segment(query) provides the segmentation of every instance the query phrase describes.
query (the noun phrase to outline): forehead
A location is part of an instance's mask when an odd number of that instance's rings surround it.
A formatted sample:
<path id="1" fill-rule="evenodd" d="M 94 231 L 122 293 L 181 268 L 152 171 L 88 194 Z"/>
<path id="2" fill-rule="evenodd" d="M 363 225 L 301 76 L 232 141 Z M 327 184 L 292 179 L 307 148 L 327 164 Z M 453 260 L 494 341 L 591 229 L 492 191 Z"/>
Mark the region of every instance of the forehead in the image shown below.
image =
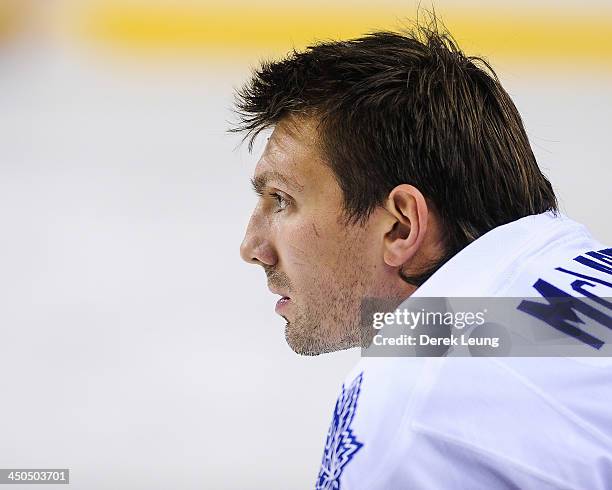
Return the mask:
<path id="1" fill-rule="evenodd" d="M 255 169 L 255 177 L 263 175 L 284 178 L 293 181 L 297 187 L 303 187 L 306 182 L 323 176 L 329 170 L 323 159 L 319 148 L 315 123 L 309 120 L 293 118 L 279 122 L 269 138 L 263 153 Z"/>

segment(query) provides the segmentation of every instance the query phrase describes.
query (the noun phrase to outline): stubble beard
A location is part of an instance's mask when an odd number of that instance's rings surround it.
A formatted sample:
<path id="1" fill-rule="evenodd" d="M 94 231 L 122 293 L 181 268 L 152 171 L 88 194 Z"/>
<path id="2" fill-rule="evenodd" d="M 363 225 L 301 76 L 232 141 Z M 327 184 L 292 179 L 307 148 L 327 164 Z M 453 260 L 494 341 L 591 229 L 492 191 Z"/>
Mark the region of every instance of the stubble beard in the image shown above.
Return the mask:
<path id="1" fill-rule="evenodd" d="M 344 259 L 332 270 L 318 276 L 316 284 L 311 285 L 310 291 L 314 292 L 304 299 L 305 304 L 295 304 L 295 312 L 293 318 L 287 321 L 285 328 L 286 341 L 293 350 L 300 355 L 311 356 L 357 347 L 362 344 L 361 307 L 369 280 L 359 261 L 351 259 L 360 255 L 353 250 L 345 250 L 338 256 Z"/>

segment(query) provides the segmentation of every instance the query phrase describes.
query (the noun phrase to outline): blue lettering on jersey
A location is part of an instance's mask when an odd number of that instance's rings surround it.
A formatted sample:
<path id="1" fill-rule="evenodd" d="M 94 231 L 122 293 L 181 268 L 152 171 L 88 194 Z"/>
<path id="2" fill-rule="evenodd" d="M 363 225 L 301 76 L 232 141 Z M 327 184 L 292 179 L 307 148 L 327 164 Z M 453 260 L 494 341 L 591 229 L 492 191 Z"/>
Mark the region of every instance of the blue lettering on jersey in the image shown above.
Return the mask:
<path id="1" fill-rule="evenodd" d="M 584 324 L 584 321 L 577 316 L 576 312 L 580 312 L 600 324 L 612 329 L 612 317 L 604 311 L 597 309 L 578 298 L 571 295 L 542 279 L 538 279 L 533 286 L 548 303 L 540 303 L 528 300 L 524 300 L 519 304 L 518 309 L 545 322 L 556 329 L 596 349 L 603 347 L 604 341 L 589 334 L 580 328 L 569 323 Z M 601 279 L 569 270 L 558 266 L 555 270 L 581 278 L 572 282 L 571 286 L 573 290 L 584 295 L 605 308 L 612 311 L 612 304 L 597 295 L 590 289 L 600 285 L 606 286 L 612 289 L 612 283 Z M 573 259 L 575 261 L 595 270 L 612 275 L 612 248 L 596 251 L 592 251 Z"/>
<path id="2" fill-rule="evenodd" d="M 331 424 L 328 432 L 321 466 L 316 485 L 316 490 L 340 490 L 340 477 L 345 467 L 364 444 L 357 440 L 351 428 L 352 421 L 355 415 L 362 381 L 363 373 L 360 373 L 346 390 L 343 384 L 336 403 Z"/>

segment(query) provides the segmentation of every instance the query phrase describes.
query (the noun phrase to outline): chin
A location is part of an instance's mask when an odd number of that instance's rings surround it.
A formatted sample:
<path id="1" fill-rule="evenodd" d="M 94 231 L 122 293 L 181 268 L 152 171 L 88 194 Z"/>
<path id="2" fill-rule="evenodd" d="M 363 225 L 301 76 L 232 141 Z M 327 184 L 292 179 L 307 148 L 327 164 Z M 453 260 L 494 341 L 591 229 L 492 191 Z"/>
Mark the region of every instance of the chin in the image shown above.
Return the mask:
<path id="1" fill-rule="evenodd" d="M 359 342 L 355 342 L 347 340 L 341 340 L 334 342 L 312 335 L 305 335 L 303 332 L 297 331 L 296 326 L 287 321 L 285 329 L 285 335 L 287 343 L 292 350 L 297 354 L 304 356 L 314 356 L 348 349 L 359 346 Z"/>

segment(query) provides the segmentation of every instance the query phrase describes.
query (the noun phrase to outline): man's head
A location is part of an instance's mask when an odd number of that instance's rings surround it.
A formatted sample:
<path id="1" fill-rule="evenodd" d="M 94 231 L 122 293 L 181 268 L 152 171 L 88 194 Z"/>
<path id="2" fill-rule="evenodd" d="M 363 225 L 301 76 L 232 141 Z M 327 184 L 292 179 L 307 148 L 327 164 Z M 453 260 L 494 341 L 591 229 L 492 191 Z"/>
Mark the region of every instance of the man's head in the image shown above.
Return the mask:
<path id="1" fill-rule="evenodd" d="M 254 173 L 253 184 L 260 197 L 249 224 L 240 252 L 245 260 L 264 266 L 271 290 L 283 296 L 276 309 L 287 321 L 286 338 L 296 353 L 317 354 L 360 344 L 360 305 L 365 298 L 376 298 L 399 304 L 451 257 L 472 241 L 493 228 L 528 215 L 557 209 L 552 187 L 537 166 L 517 110 L 488 65 L 481 59 L 466 57 L 447 34 L 423 27 L 409 34 L 381 32 L 350 41 L 323 43 L 295 53 L 280 62 L 264 63 L 238 95 L 239 129 L 252 139 L 265 127 L 275 127 Z"/>

